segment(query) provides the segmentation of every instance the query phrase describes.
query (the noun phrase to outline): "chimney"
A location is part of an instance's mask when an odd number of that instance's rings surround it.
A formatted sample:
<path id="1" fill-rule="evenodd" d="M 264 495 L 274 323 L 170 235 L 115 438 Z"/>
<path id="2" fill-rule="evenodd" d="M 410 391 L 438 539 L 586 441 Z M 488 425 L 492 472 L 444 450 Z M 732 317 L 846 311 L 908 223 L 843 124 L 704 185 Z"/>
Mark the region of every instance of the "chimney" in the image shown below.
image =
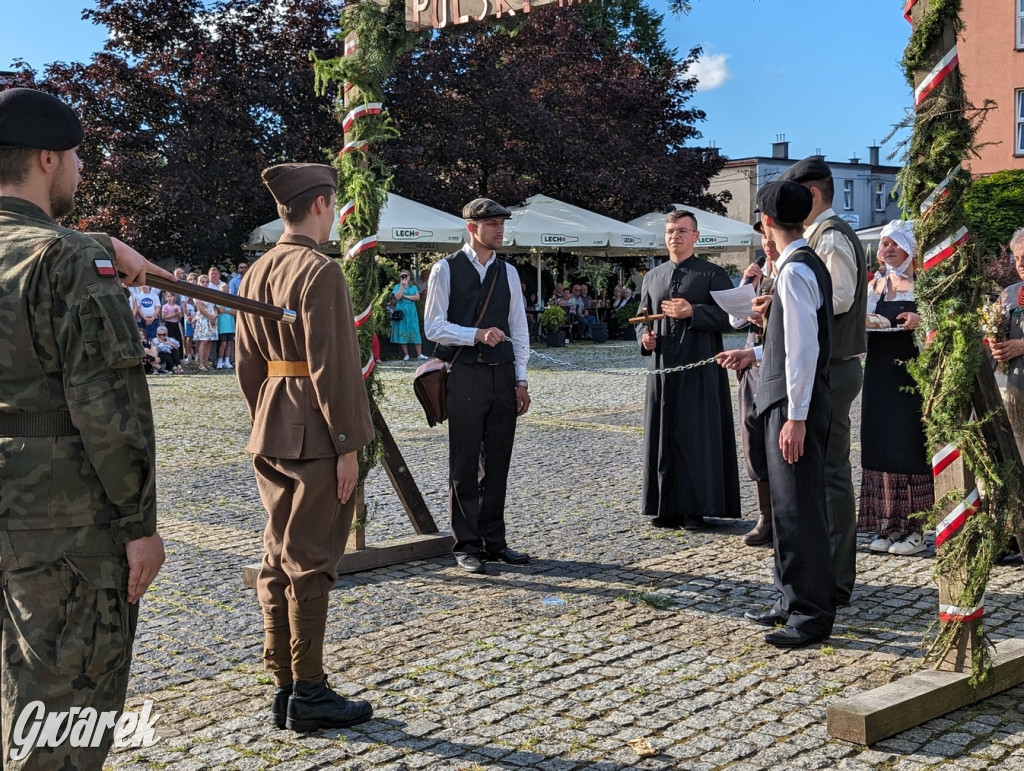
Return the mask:
<path id="1" fill-rule="evenodd" d="M 868 147 L 869 153 L 869 162 L 872 166 L 876 166 L 880 165 L 879 156 L 880 147 L 876 145 L 873 145 Z"/>
<path id="2" fill-rule="evenodd" d="M 772 158 L 775 159 L 787 160 L 789 157 L 789 143 L 785 139 L 785 134 L 778 134 L 776 140 L 772 145 Z"/>
<path id="3" fill-rule="evenodd" d="M 850 164 L 858 164 L 861 162 L 860 161 L 859 157 L 855 156 L 849 159 Z"/>

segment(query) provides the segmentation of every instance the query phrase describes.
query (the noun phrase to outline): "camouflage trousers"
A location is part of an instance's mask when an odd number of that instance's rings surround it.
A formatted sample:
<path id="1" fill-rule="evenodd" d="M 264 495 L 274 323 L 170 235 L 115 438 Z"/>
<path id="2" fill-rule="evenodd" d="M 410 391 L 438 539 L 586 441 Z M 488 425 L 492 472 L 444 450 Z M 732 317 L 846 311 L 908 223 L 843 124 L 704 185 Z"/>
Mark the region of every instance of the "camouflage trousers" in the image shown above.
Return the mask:
<path id="1" fill-rule="evenodd" d="M 67 721 L 84 709 L 121 713 L 125 700 L 139 607 L 126 601 L 128 569 L 124 545 L 114 543 L 108 529 L 86 528 L 25 531 L 0 531 L 0 681 L 0 716 L 2 720 L 2 770 L 7 771 L 101 769 L 115 735 L 112 729 L 92 731 L 90 741 L 68 739 L 82 730 L 66 731 L 54 724 L 49 732 L 41 730 L 46 718 L 62 711 Z M 18 719 L 32 702 L 42 702 L 27 712 L 33 719 Z M 56 735 L 50 743 L 42 737 L 49 733 Z M 83 743 L 97 746 L 74 747 Z"/>

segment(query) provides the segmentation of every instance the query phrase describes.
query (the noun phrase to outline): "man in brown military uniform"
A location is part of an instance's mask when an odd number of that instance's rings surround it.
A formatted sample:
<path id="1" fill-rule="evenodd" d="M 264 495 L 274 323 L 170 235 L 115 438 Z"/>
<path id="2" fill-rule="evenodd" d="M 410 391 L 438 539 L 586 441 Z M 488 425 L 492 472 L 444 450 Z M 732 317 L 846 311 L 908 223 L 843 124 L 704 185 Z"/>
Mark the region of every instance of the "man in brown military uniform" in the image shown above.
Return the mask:
<path id="1" fill-rule="evenodd" d="M 82 166 L 76 151 L 84 135 L 75 112 L 52 96 L 28 88 L 0 92 L 0 590 L 0 691 L 2 698 L 3 769 L 100 768 L 114 738 L 112 730 L 102 732 L 96 746 L 74 747 L 67 738 L 58 747 L 27 747 L 15 738 L 15 725 L 27 704 L 41 700 L 47 715 L 90 708 L 100 712 L 120 712 L 124 705 L 140 598 L 154 579 L 164 559 L 163 543 L 156 532 L 155 445 L 151 408 L 137 329 L 115 269 L 121 269 L 141 285 L 144 270 L 170 276 L 124 245 L 101 236 L 101 241 L 56 225 L 54 220 L 71 212 Z"/>
<path id="2" fill-rule="evenodd" d="M 357 724 L 373 716 L 368 702 L 345 700 L 328 687 L 322 663 L 329 592 L 338 578 L 337 566 L 349 534 L 354 513 L 353 493 L 358 477 L 357 451 L 371 441 L 374 433 L 362 376 L 352 305 L 341 266 L 316 249 L 328 239 L 334 217 L 337 176 L 333 167 L 319 164 L 285 164 L 265 169 L 262 176 L 278 205 L 286 230 L 276 246 L 252 265 L 239 287 L 240 295 L 296 310 L 295 324 L 284 325 L 247 314 L 239 315 L 236 372 L 254 424 L 247 450 L 253 453 L 257 485 L 268 515 L 264 538 L 265 551 L 257 587 L 264 618 L 264 662 L 277 687 L 271 710 L 275 725 L 303 732 Z"/>

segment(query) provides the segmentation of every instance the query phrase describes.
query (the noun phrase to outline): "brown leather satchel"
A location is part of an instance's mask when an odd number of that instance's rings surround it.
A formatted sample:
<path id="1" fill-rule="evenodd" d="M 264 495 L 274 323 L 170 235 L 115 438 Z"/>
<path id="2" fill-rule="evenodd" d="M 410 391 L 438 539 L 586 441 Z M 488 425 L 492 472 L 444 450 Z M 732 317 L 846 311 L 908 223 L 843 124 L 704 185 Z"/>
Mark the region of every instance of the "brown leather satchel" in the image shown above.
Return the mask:
<path id="1" fill-rule="evenodd" d="M 445 421 L 448 417 L 447 402 L 447 380 L 450 367 L 454 364 L 463 348 L 459 348 L 449 363 L 437 358 L 433 358 L 425 362 L 416 369 L 413 382 L 413 390 L 424 411 L 428 426 L 432 427 Z M 487 296 L 474 326 L 479 326 L 489 303 L 500 270 L 495 270 Z M 497 259 L 496 254 L 492 259 Z"/>

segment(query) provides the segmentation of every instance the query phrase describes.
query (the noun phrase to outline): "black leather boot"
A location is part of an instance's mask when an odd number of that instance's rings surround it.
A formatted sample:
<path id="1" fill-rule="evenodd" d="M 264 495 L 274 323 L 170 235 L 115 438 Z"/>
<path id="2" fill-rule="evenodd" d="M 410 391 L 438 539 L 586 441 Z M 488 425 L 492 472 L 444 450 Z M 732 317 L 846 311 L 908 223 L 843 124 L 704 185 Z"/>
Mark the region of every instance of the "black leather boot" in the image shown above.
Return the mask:
<path id="1" fill-rule="evenodd" d="M 373 711 L 370 703 L 360 700 L 348 700 L 334 692 L 329 686 L 325 677 L 320 683 L 314 683 L 298 680 L 293 683 L 293 692 L 288 702 L 286 724 L 289 729 L 298 732 L 311 732 L 324 728 L 343 728 L 364 722 L 372 717 Z"/>
<path id="2" fill-rule="evenodd" d="M 773 542 L 773 519 L 770 492 L 770 486 L 768 481 L 759 481 L 755 483 L 759 509 L 759 518 L 754 528 L 742 537 L 743 542 L 749 546 L 759 546 Z"/>
<path id="3" fill-rule="evenodd" d="M 292 693 L 292 686 L 288 686 L 275 689 L 271 712 L 274 725 L 281 730 L 286 727 L 287 708 L 290 697 Z"/>

